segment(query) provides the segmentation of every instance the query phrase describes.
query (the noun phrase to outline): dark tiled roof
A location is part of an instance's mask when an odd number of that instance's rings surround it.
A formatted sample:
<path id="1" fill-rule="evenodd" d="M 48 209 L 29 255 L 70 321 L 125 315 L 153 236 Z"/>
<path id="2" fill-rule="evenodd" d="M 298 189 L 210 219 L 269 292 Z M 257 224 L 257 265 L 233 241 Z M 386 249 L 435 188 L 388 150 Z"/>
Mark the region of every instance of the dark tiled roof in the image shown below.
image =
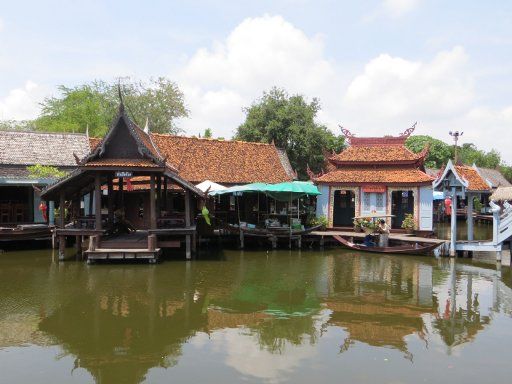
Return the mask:
<path id="1" fill-rule="evenodd" d="M 60 133 L 21 132 L 17 131 L 0 131 L 0 164 L 27 165 L 32 165 L 37 164 L 55 166 L 77 166 L 73 153 L 82 158 L 88 154 L 90 150 L 90 145 L 87 136 L 83 134 Z"/>
<path id="2" fill-rule="evenodd" d="M 432 182 L 434 179 L 422 171 L 416 168 L 392 167 L 381 167 L 377 168 L 369 167 L 346 167 L 328 172 L 313 179 L 314 182 L 327 183 L 378 183 L 389 184 L 412 183 L 419 184 Z"/>
<path id="3" fill-rule="evenodd" d="M 495 169 L 478 167 L 480 174 L 483 178 L 487 180 L 491 183 L 493 188 L 502 187 L 512 187 L 512 185 L 503 175 L 499 170 Z"/>
<path id="4" fill-rule="evenodd" d="M 152 138 L 162 156 L 167 157 L 167 163 L 176 168 L 179 175 L 185 179 L 195 183 L 209 180 L 223 184 L 239 184 L 255 182 L 263 182 L 274 183 L 293 180 L 293 176 L 288 173 L 275 146 L 271 144 L 196 138 L 161 134 L 152 134 Z"/>

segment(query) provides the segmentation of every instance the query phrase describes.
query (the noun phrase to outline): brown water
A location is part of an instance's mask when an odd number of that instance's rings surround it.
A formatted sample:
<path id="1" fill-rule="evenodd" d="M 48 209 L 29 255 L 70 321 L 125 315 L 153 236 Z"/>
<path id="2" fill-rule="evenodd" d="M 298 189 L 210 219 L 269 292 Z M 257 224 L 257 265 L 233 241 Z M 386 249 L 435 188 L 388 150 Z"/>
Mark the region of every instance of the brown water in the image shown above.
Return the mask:
<path id="1" fill-rule="evenodd" d="M 253 252 L 227 251 L 191 262 L 167 261 L 157 265 L 87 265 L 82 262 L 58 262 L 51 250 L 0 253 L 0 383 L 239 383 L 499 383 L 509 382 L 512 339 L 512 277 L 509 266 L 499 269 L 491 262 L 400 256 L 376 256 L 333 249 L 324 251 L 301 251 Z"/>

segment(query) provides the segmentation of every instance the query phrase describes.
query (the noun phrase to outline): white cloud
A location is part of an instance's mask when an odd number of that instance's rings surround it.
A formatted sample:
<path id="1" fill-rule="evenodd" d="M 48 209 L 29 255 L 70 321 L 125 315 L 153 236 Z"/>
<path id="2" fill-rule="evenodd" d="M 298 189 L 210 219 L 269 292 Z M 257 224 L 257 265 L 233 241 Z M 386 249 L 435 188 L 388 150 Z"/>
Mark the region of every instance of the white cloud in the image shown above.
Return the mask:
<path id="1" fill-rule="evenodd" d="M 420 4 L 420 0 L 384 0 L 383 5 L 382 5 L 384 9 L 390 16 L 395 17 L 399 17 L 413 10 Z"/>
<path id="2" fill-rule="evenodd" d="M 378 7 L 364 17 L 362 21 L 369 22 L 374 21 L 379 18 L 391 18 L 396 19 L 401 17 L 409 13 L 417 8 L 420 4 L 422 0 L 383 0 Z"/>
<path id="3" fill-rule="evenodd" d="M 182 126 L 190 133 L 197 133 L 208 127 L 213 129 L 215 135 L 231 135 L 234 129 L 243 119 L 242 108 L 247 106 L 264 92 L 274 86 L 283 87 L 292 93 L 296 92 L 315 95 L 332 88 L 335 72 L 330 62 L 324 57 L 322 36 L 310 37 L 279 16 L 267 16 L 245 19 L 228 36 L 225 41 L 214 43 L 211 48 L 200 48 L 186 63 L 178 75 L 178 81 L 185 93 L 186 99 L 191 112 L 191 120 L 183 120 Z"/>
<path id="4" fill-rule="evenodd" d="M 371 120 L 392 119 L 407 121 L 413 119 L 439 119 L 464 111 L 473 101 L 474 95 L 472 78 L 465 68 L 468 59 L 467 55 L 462 47 L 456 47 L 449 51 L 440 52 L 430 62 L 412 61 L 401 58 L 383 54 L 371 60 L 365 65 L 363 73 L 355 77 L 348 87 L 343 100 L 343 106 L 349 111 L 360 116 L 365 116 Z"/>
<path id="5" fill-rule="evenodd" d="M 23 120 L 35 118 L 40 110 L 39 104 L 45 96 L 45 90 L 39 85 L 30 80 L 25 82 L 24 86 L 10 90 L 6 96 L 0 99 L 0 120 Z"/>

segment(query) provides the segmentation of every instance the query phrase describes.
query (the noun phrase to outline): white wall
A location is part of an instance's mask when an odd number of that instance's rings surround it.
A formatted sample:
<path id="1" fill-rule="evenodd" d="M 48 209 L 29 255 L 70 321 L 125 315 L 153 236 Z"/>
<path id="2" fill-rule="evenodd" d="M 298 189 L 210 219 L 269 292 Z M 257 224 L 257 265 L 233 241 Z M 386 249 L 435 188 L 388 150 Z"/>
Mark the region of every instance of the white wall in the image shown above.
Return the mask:
<path id="1" fill-rule="evenodd" d="M 419 221 L 419 230 L 430 231 L 433 229 L 433 190 L 432 186 L 425 186 L 420 188 L 420 198 Z"/>
<path id="2" fill-rule="evenodd" d="M 317 201 L 316 216 L 318 217 L 323 216 L 328 217 L 329 193 L 329 187 L 326 185 L 318 185 L 318 188 L 321 194 L 321 195 L 317 196 Z"/>

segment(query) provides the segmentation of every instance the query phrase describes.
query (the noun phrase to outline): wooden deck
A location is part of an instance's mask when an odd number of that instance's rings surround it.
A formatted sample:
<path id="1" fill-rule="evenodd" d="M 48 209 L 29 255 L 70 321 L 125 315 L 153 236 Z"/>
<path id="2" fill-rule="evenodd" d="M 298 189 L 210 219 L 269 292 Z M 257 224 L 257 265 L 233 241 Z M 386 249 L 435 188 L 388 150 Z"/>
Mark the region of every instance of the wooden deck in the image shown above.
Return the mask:
<path id="1" fill-rule="evenodd" d="M 153 251 L 148 250 L 147 248 L 143 249 L 132 248 L 122 249 L 114 248 L 116 249 L 106 248 L 98 248 L 93 251 L 87 250 L 85 253 L 87 257 L 87 263 L 93 263 L 97 261 L 104 261 L 108 260 L 115 261 L 129 260 L 131 261 L 142 260 L 147 261 L 151 263 L 156 263 L 161 252 L 161 248 L 158 248 Z"/>
<path id="2" fill-rule="evenodd" d="M 431 238 L 422 237 L 400 233 L 395 234 L 391 233 L 389 237 L 390 240 L 400 240 L 412 242 L 421 242 L 426 243 L 437 244 L 441 245 L 447 242 L 447 240 Z M 344 231 L 314 231 L 309 234 L 309 236 L 322 237 L 330 237 L 334 236 L 349 237 L 359 238 L 363 239 L 366 235 L 362 232 Z"/>

